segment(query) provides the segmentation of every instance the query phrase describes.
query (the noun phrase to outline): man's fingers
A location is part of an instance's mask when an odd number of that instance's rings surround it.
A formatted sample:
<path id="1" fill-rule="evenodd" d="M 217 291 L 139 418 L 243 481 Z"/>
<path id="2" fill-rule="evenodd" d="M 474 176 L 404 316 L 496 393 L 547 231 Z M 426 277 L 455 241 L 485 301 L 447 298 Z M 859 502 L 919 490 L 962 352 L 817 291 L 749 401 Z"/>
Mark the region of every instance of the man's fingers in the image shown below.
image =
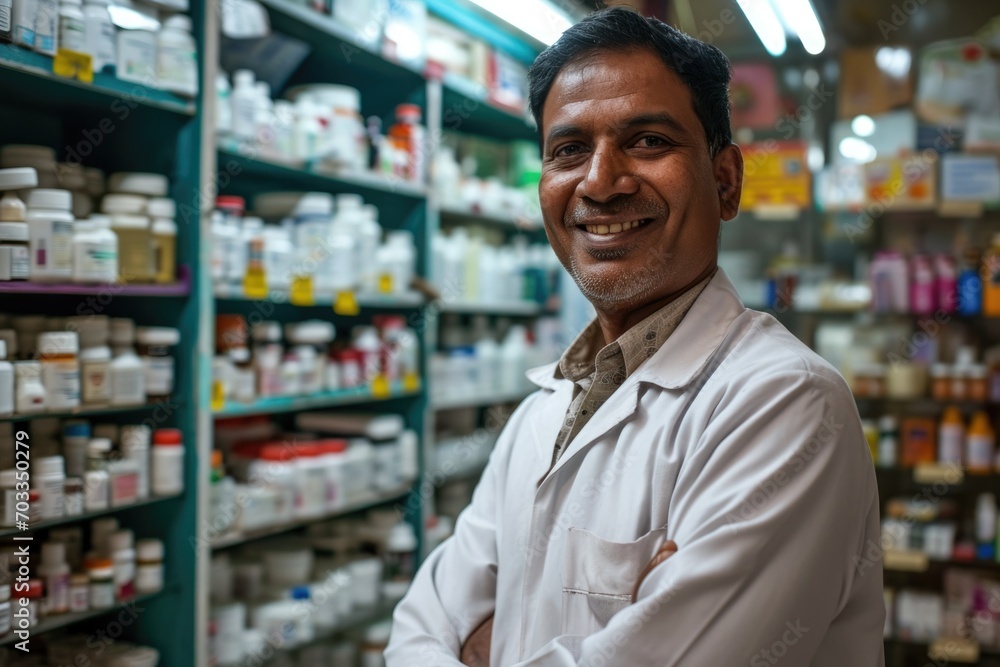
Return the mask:
<path id="1" fill-rule="evenodd" d="M 634 603 L 638 596 L 638 592 L 643 582 L 652 570 L 665 561 L 678 550 L 677 544 L 668 539 L 660 548 L 640 574 L 635 584 L 632 596 L 632 602 Z"/>

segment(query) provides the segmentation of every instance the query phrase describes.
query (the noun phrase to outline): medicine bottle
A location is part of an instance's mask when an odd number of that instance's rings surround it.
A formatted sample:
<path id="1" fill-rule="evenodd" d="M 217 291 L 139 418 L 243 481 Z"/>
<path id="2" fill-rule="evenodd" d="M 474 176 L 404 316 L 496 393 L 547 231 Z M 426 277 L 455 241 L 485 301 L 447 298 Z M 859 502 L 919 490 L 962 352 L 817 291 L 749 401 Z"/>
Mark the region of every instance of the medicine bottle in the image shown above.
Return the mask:
<path id="1" fill-rule="evenodd" d="M 175 362 L 170 350 L 180 342 L 180 333 L 177 329 L 165 327 L 139 327 L 136 333 L 136 337 L 138 344 L 138 353 L 142 361 L 144 369 L 146 400 L 151 402 L 157 399 L 167 399 L 174 390 L 174 376 Z"/>
<path id="2" fill-rule="evenodd" d="M 111 340 L 114 358 L 111 364 L 112 394 L 111 405 L 141 405 L 145 400 L 145 373 L 143 364 L 133 348 L 135 333 L 134 321 L 126 318 L 116 318 L 111 320 Z"/>
<path id="3" fill-rule="evenodd" d="M 65 516 L 77 516 L 84 513 L 85 504 L 83 480 L 81 477 L 67 477 L 64 486 L 64 494 Z"/>
<path id="4" fill-rule="evenodd" d="M 153 217 L 152 234 L 155 275 L 155 281 L 162 284 L 171 283 L 176 280 L 176 252 L 177 226 L 174 220 L 175 212 L 175 206 L 173 200 L 167 199 L 152 199 L 149 204 L 149 213 Z"/>
<path id="5" fill-rule="evenodd" d="M 135 582 L 135 589 L 137 594 L 150 594 L 162 590 L 164 581 L 163 567 L 164 547 L 163 542 L 157 539 L 143 539 L 136 543 L 137 564 Z"/>
<path id="6" fill-rule="evenodd" d="M 6 636 L 11 630 L 11 604 L 10 600 L 11 590 L 9 585 L 0 586 L 0 637 Z"/>
<path id="7" fill-rule="evenodd" d="M 133 597 L 135 593 L 135 582 L 136 552 L 134 548 L 134 538 L 132 530 L 121 530 L 112 534 L 109 539 L 109 546 L 113 560 L 115 593 L 116 597 L 119 601 L 127 600 Z"/>
<path id="8" fill-rule="evenodd" d="M 36 361 L 21 361 L 14 364 L 15 378 L 15 405 L 16 413 L 20 415 L 41 413 L 46 409 L 46 391 L 41 379 L 41 364 Z"/>
<path id="9" fill-rule="evenodd" d="M 47 406 L 49 410 L 72 410 L 80 406 L 80 366 L 78 356 L 78 338 L 76 333 L 67 331 L 42 333 L 38 338 L 39 360 L 41 364 L 42 380 L 47 396 Z"/>
<path id="10" fill-rule="evenodd" d="M 138 477 L 136 489 L 136 495 L 140 500 L 149 497 L 150 483 L 151 429 L 145 425 L 128 425 L 121 428 L 121 449 L 126 459 L 135 463 L 138 471 Z"/>
<path id="11" fill-rule="evenodd" d="M 88 316 L 75 324 L 80 341 L 81 391 L 81 400 L 83 404 L 92 405 L 111 403 L 112 391 L 111 365 L 112 357 L 111 348 L 107 345 L 110 331 L 110 318 L 103 316 Z"/>
<path id="12" fill-rule="evenodd" d="M 77 573 L 70 576 L 70 594 L 69 592 L 70 607 L 69 612 L 74 613 L 83 612 L 89 610 L 89 589 L 88 591 L 89 579 L 87 574 Z"/>
<path id="13" fill-rule="evenodd" d="M 31 280 L 41 282 L 69 282 L 72 277 L 72 251 L 73 233 L 72 196 L 69 191 L 52 189 L 35 189 L 29 194 L 26 220 L 28 225 L 30 257 L 29 276 Z"/>
<path id="14" fill-rule="evenodd" d="M 176 14 L 165 20 L 157 38 L 157 71 L 158 87 L 185 97 L 196 97 L 198 90 L 198 78 L 197 53 L 194 39 L 191 33 L 191 19 L 185 14 Z"/>
<path id="15" fill-rule="evenodd" d="M 32 168 L 0 169 L 0 189 L 3 193 L 0 203 L 0 280 L 28 280 L 30 262 L 28 226 L 25 221 L 27 209 L 24 203 L 17 195 L 17 190 L 37 187 L 37 172 Z"/>
<path id="16" fill-rule="evenodd" d="M 116 32 L 108 8 L 111 0 L 85 0 L 83 8 L 86 52 L 90 54 L 92 59 L 92 68 L 95 73 L 102 72 L 113 73 L 116 63 Z"/>
<path id="17" fill-rule="evenodd" d="M 155 275 L 153 265 L 153 245 L 149 218 L 145 216 L 126 214 L 116 214 L 111 216 L 110 226 L 118 240 L 118 276 L 125 283 L 139 283 L 152 282 Z"/>
<path id="18" fill-rule="evenodd" d="M 168 428 L 155 430 L 153 436 L 152 473 L 152 493 L 158 496 L 178 494 L 184 490 L 184 451 L 181 430 Z"/>
<path id="19" fill-rule="evenodd" d="M 58 38 L 58 48 L 78 53 L 88 53 L 85 32 L 85 19 L 82 7 L 82 0 L 61 0 L 59 7 Z"/>
<path id="20" fill-rule="evenodd" d="M 33 466 L 32 485 L 41 493 L 41 516 L 43 520 L 62 518 L 65 514 L 64 494 L 65 478 L 63 463 L 63 457 L 59 456 L 36 458 Z"/>
<path id="21" fill-rule="evenodd" d="M 52 614 L 65 613 L 69 611 L 70 568 L 66 562 L 66 547 L 65 543 L 50 541 L 42 544 L 42 563 L 38 570 L 38 574 L 44 580 L 45 593 L 47 601 L 47 613 Z"/>
<path id="22" fill-rule="evenodd" d="M 73 282 L 87 284 L 114 283 L 118 276 L 118 237 L 110 228 L 110 217 L 102 215 L 95 215 L 88 219 L 77 221 L 74 227 L 73 250 Z"/>
<path id="23" fill-rule="evenodd" d="M 36 7 L 34 38 L 34 51 L 51 56 L 56 54 L 58 46 L 58 20 L 59 4 L 58 0 L 33 0 Z"/>
<path id="24" fill-rule="evenodd" d="M 115 589 L 114 564 L 111 559 L 90 559 L 86 564 L 87 573 L 89 578 L 89 608 L 95 610 L 112 608 L 115 604 Z"/>

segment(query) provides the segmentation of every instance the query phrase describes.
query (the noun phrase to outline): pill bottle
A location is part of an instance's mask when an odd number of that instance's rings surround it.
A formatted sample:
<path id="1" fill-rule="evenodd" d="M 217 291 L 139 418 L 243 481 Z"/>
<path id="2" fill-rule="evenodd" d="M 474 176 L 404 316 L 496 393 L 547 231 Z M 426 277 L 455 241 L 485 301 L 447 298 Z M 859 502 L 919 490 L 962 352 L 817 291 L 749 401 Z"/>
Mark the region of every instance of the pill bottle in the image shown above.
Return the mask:
<path id="1" fill-rule="evenodd" d="M 73 282 L 86 284 L 114 283 L 118 277 L 118 238 L 110 228 L 110 217 L 102 215 L 96 215 L 86 220 L 80 220 L 75 223 L 73 242 Z"/>
<path id="2" fill-rule="evenodd" d="M 159 496 L 177 494 L 182 492 L 184 488 L 184 450 L 182 442 L 182 435 L 180 429 L 157 429 L 153 434 L 152 473 L 152 494 Z"/>
<path id="3" fill-rule="evenodd" d="M 74 218 L 71 212 L 72 204 L 72 196 L 69 191 L 53 189 L 35 189 L 29 194 L 26 216 L 29 232 L 29 245 L 30 255 L 29 276 L 32 281 L 41 282 L 68 282 L 72 279 L 73 257 L 73 230 Z"/>
<path id="4" fill-rule="evenodd" d="M 17 190 L 37 187 L 37 172 L 28 166 L 23 168 L 0 169 L 0 192 L 4 193 L 0 201 L 0 281 L 19 280 L 27 280 L 29 275 L 30 260 L 28 224 L 25 222 L 27 209 L 24 203 L 17 195 Z"/>
<path id="5" fill-rule="evenodd" d="M 180 342 L 180 333 L 178 329 L 163 327 L 141 327 L 136 330 L 137 350 L 143 364 L 144 372 L 146 398 L 148 402 L 169 398 L 174 388 L 174 377 L 175 361 L 171 353 L 171 348 Z"/>
<path id="6" fill-rule="evenodd" d="M 152 220 L 152 234 L 154 258 L 155 278 L 156 283 L 173 283 L 176 279 L 176 254 L 177 226 L 174 220 L 176 213 L 176 205 L 172 199 L 164 198 L 150 199 L 147 210 Z"/>
<path id="7" fill-rule="evenodd" d="M 47 400 L 45 387 L 42 383 L 41 366 L 40 362 L 34 361 L 19 361 L 14 364 L 15 376 L 15 410 L 18 415 L 42 413 L 45 409 Z"/>
<path id="8" fill-rule="evenodd" d="M 50 411 L 71 410 L 80 406 L 80 365 L 78 357 L 78 338 L 76 333 L 68 331 L 42 333 L 38 338 L 39 359 L 41 366 L 42 381 L 47 395 L 47 407 Z"/>
<path id="9" fill-rule="evenodd" d="M 145 372 L 144 365 L 134 350 L 135 330 L 134 322 L 126 318 L 116 318 L 111 321 L 111 341 L 113 349 L 113 359 L 110 366 L 112 385 L 111 405 L 142 405 L 145 401 Z"/>
<path id="10" fill-rule="evenodd" d="M 118 240 L 118 277 L 124 284 L 152 282 L 155 276 L 153 261 L 153 245 L 149 218 L 143 215 L 117 214 L 111 216 L 110 225 Z"/>
<path id="11" fill-rule="evenodd" d="M 112 353 L 108 343 L 110 320 L 107 316 L 94 316 L 75 324 L 80 341 L 81 389 L 81 403 L 88 405 L 105 405 L 111 403 L 112 393 L 112 380 L 111 371 Z"/>
<path id="12" fill-rule="evenodd" d="M 70 592 L 69 596 L 70 606 L 69 612 L 73 613 L 86 612 L 89 608 L 89 577 L 83 573 L 77 573 L 70 576 Z"/>
<path id="13" fill-rule="evenodd" d="M 138 473 L 136 494 L 139 499 L 144 499 L 149 496 L 150 488 L 150 450 L 152 434 L 151 429 L 145 425 L 128 425 L 121 428 L 121 449 L 126 459 L 135 463 Z"/>
<path id="14" fill-rule="evenodd" d="M 42 544 L 42 563 L 37 572 L 44 582 L 47 603 L 46 607 L 49 614 L 65 613 L 69 611 L 69 601 L 70 569 L 66 561 L 66 545 L 60 542 L 50 541 Z"/>
<path id="15" fill-rule="evenodd" d="M 109 559 L 100 558 L 87 561 L 86 566 L 89 582 L 89 608 L 95 610 L 112 608 L 115 604 L 115 577 L 114 562 Z"/>
<path id="16" fill-rule="evenodd" d="M 12 363 L 7 360 L 6 340 L 0 339 L 0 417 L 10 416 L 14 413 L 15 405 L 15 388 L 14 367 Z"/>
<path id="17" fill-rule="evenodd" d="M 64 486 L 64 494 L 65 516 L 77 516 L 84 513 L 85 504 L 83 479 L 80 477 L 67 477 Z"/>
<path id="18" fill-rule="evenodd" d="M 115 593 L 116 599 L 120 601 L 131 599 L 135 593 L 135 582 L 136 552 L 134 548 L 134 536 L 132 530 L 121 530 L 112 534 L 109 539 L 109 546 L 113 562 Z"/>
<path id="19" fill-rule="evenodd" d="M 144 539 L 136 542 L 137 566 L 135 584 L 137 594 L 148 594 L 158 592 L 163 589 L 164 573 L 164 547 L 163 542 L 157 539 Z"/>
<path id="20" fill-rule="evenodd" d="M 33 464 L 32 484 L 41 493 L 41 514 L 43 520 L 57 519 L 65 515 L 64 495 L 65 477 L 62 456 L 36 458 Z"/>

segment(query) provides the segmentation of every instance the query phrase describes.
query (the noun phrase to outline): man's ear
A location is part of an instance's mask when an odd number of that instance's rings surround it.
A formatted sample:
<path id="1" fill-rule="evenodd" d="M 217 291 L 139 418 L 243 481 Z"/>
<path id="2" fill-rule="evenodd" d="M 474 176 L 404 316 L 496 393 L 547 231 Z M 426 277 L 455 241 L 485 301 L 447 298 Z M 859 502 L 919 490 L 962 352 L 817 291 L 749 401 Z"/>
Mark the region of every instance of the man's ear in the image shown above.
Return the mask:
<path id="1" fill-rule="evenodd" d="M 743 156 L 737 144 L 729 144 L 720 150 L 713 160 L 713 170 L 718 189 L 721 219 L 725 221 L 733 219 L 738 213 L 742 190 L 744 167 Z"/>

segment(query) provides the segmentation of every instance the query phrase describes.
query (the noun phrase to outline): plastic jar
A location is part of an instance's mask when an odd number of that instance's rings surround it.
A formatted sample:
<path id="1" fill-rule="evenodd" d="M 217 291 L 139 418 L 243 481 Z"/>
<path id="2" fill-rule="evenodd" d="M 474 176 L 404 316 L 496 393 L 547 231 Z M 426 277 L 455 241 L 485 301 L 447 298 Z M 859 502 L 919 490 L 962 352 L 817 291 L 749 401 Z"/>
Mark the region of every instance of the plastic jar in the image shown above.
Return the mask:
<path id="1" fill-rule="evenodd" d="M 11 630 L 11 605 L 10 601 L 11 591 L 9 585 L 0 586 L 0 637 L 6 636 Z"/>
<path id="2" fill-rule="evenodd" d="M 121 428 L 121 448 L 125 458 L 136 463 L 138 474 L 138 480 L 136 492 L 138 498 L 143 499 L 149 497 L 150 489 L 150 451 L 152 435 L 151 429 L 145 425 L 128 425 Z"/>
<path id="3" fill-rule="evenodd" d="M 112 355 L 110 347 L 104 342 L 86 342 L 81 335 L 80 365 L 81 369 L 81 402 L 90 405 L 110 404 L 112 397 L 112 382 L 111 369 Z"/>
<path id="4" fill-rule="evenodd" d="M 174 388 L 174 359 L 171 354 L 171 347 L 177 345 L 180 340 L 180 333 L 177 329 L 165 327 L 139 327 L 136 334 L 138 352 L 144 366 L 145 388 L 147 401 L 169 398 Z"/>
<path id="5" fill-rule="evenodd" d="M 112 319 L 111 339 L 114 357 L 110 365 L 112 385 L 111 405 L 142 405 L 145 401 L 145 367 L 133 348 L 135 333 L 134 321 L 124 318 Z"/>
<path id="6" fill-rule="evenodd" d="M 90 512 L 107 509 L 109 505 L 109 495 L 108 491 L 109 483 L 109 476 L 107 470 L 88 470 L 84 476 L 84 495 L 85 511 Z"/>
<path id="7" fill-rule="evenodd" d="M 157 539 L 143 539 L 136 543 L 137 564 L 135 582 L 135 589 L 138 594 L 154 593 L 162 590 L 164 579 L 164 547 L 163 542 Z"/>
<path id="8" fill-rule="evenodd" d="M 42 563 L 38 570 L 38 574 L 44 580 L 48 613 L 64 613 L 69 611 L 69 604 L 70 568 L 66 562 L 66 543 L 50 541 L 42 544 Z"/>
<path id="9" fill-rule="evenodd" d="M 325 462 L 321 457 L 321 450 L 313 444 L 300 444 L 294 446 L 295 456 L 295 463 L 301 483 L 300 496 L 301 500 L 297 514 L 301 517 L 320 517 L 326 512 L 327 485 L 327 475 Z"/>
<path id="10" fill-rule="evenodd" d="M 158 429 L 153 434 L 152 471 L 152 493 L 158 496 L 178 494 L 184 490 L 184 448 L 182 442 L 182 432 L 178 429 Z"/>
<path id="11" fill-rule="evenodd" d="M 152 226 L 155 272 L 156 270 L 155 281 L 162 284 L 174 283 L 176 279 L 176 248 L 177 226 L 174 220 L 164 218 L 154 219 Z"/>
<path id="12" fill-rule="evenodd" d="M 27 209 L 24 203 L 17 195 L 17 190 L 37 187 L 37 174 L 34 168 L 27 167 L 0 170 L 0 190 L 4 193 L 0 203 L 0 281 L 17 280 L 27 280 L 29 275 L 30 260 L 28 224 L 25 222 Z"/>
<path id="13" fill-rule="evenodd" d="M 131 599 L 135 594 L 136 554 L 134 547 L 134 536 L 132 530 L 121 530 L 112 534 L 109 539 L 109 546 L 113 563 L 113 571 L 115 594 L 117 600 L 121 601 Z"/>
<path id="14" fill-rule="evenodd" d="M 0 514 L 0 526 L 7 527 L 14 527 L 16 523 L 16 506 L 17 502 L 16 479 L 16 470 L 12 469 L 8 470 L 0 471 L 0 490 L 3 510 Z M 0 588 L 10 588 L 6 586 L 0 586 Z"/>
<path id="15" fill-rule="evenodd" d="M 83 514 L 85 506 L 84 491 L 84 485 L 82 477 L 67 477 L 64 486 L 64 504 L 66 516 L 77 516 Z"/>
<path id="16" fill-rule="evenodd" d="M 29 194 L 26 220 L 29 230 L 30 265 L 29 276 L 31 280 L 39 282 L 69 282 L 72 277 L 73 261 L 73 233 L 72 196 L 69 191 L 52 189 L 35 189 Z"/>
<path id="17" fill-rule="evenodd" d="M 14 369 L 13 364 L 7 361 L 7 354 L 6 341 L 0 338 L 0 416 L 9 416 L 13 414 L 15 409 L 14 374 Z"/>
<path id="18" fill-rule="evenodd" d="M 17 414 L 36 414 L 44 411 L 47 403 L 46 391 L 41 379 L 41 363 L 34 361 L 21 361 L 14 364 L 15 376 L 15 405 Z"/>
<path id="19" fill-rule="evenodd" d="M 111 608 L 115 606 L 115 575 L 114 562 L 109 559 L 91 559 L 85 565 L 89 581 L 89 608 L 94 610 Z"/>
<path id="20" fill-rule="evenodd" d="M 197 53 L 194 39 L 191 34 L 191 19 L 183 14 L 176 14 L 164 21 L 157 39 L 157 76 L 159 88 L 187 97 L 196 97 L 198 90 L 198 70 Z"/>
<path id="21" fill-rule="evenodd" d="M 42 381 L 46 391 L 48 409 L 53 411 L 74 409 L 80 406 L 80 366 L 78 356 L 79 347 L 77 334 L 73 332 L 49 332 L 41 334 L 38 338 L 39 361 L 41 365 Z"/>
<path id="22" fill-rule="evenodd" d="M 327 350 L 335 335 L 335 329 L 332 323 L 319 320 L 310 320 L 301 323 L 286 325 L 286 337 L 290 344 L 294 346 L 293 351 L 303 365 L 301 390 L 303 394 L 317 393 L 322 391 L 326 374 Z"/>
<path id="23" fill-rule="evenodd" d="M 253 353 L 253 360 L 257 378 L 258 392 L 261 397 L 269 397 L 282 395 L 281 368 L 282 355 L 283 351 L 281 344 L 281 327 L 278 322 L 266 321 L 255 324 L 251 332 L 254 344 Z"/>
<path id="24" fill-rule="evenodd" d="M 385 581 L 383 588 L 384 595 L 391 599 L 400 599 L 406 592 L 415 573 L 415 555 L 417 547 L 417 539 L 411 523 L 399 523 L 392 527 L 386 544 L 384 557 L 385 565 Z"/>
<path id="25" fill-rule="evenodd" d="M 331 514 L 345 505 L 344 492 L 347 457 L 346 453 L 347 447 L 347 442 L 343 440 L 323 440 L 317 444 L 325 472 L 326 482 L 326 511 Z"/>
<path id="26" fill-rule="evenodd" d="M 988 370 L 986 366 L 981 364 L 973 364 L 967 368 L 966 382 L 967 386 L 967 392 L 969 400 L 980 402 L 986 402 L 989 397 L 989 393 Z"/>
<path id="27" fill-rule="evenodd" d="M 293 452 L 285 445 L 263 445 L 256 459 L 251 462 L 247 470 L 247 480 L 251 486 L 263 484 L 274 489 L 277 495 L 276 502 L 276 523 L 289 521 L 295 516 L 300 503 L 300 488 L 297 472 L 295 468 Z"/>
<path id="28" fill-rule="evenodd" d="M 99 215 L 75 223 L 73 243 L 73 282 L 88 284 L 113 283 L 118 279 L 118 238 L 110 228 L 110 217 Z"/>
<path id="29" fill-rule="evenodd" d="M 116 214 L 111 216 L 110 226 L 118 239 L 118 275 L 124 283 L 139 283 L 152 282 L 155 277 L 152 236 L 149 218 L 141 215 Z"/>
<path id="30" fill-rule="evenodd" d="M 61 0 L 59 7 L 58 38 L 58 48 L 79 53 L 88 53 L 85 34 L 85 21 L 81 0 Z"/>
<path id="31" fill-rule="evenodd" d="M 119 507 L 133 504 L 138 500 L 139 468 L 138 464 L 134 461 L 126 459 L 110 460 L 107 468 L 109 479 L 109 502 L 112 507 Z"/>
<path id="32" fill-rule="evenodd" d="M 91 430 L 89 422 L 82 420 L 71 420 L 63 424 L 63 449 L 66 473 L 68 476 L 81 477 L 86 470 L 87 450 L 91 437 Z"/>
<path id="33" fill-rule="evenodd" d="M 169 181 L 166 175 L 156 173 L 144 172 L 115 172 L 108 178 L 108 188 L 111 192 L 161 198 L 167 196 Z"/>
<path id="34" fill-rule="evenodd" d="M 62 456 L 53 456 L 34 459 L 32 479 L 33 486 L 41 493 L 41 515 L 44 520 L 59 518 L 65 515 L 64 495 L 65 475 Z"/>
<path id="35" fill-rule="evenodd" d="M 83 612 L 89 610 L 89 578 L 87 574 L 83 574 L 77 573 L 70 576 L 69 603 L 69 612 L 74 613 Z"/>
<path id="36" fill-rule="evenodd" d="M 27 591 L 22 593 L 23 597 L 28 599 L 27 609 L 28 611 L 28 626 L 31 627 L 37 626 L 40 609 L 40 603 L 43 597 L 43 592 L 44 588 L 42 579 L 27 579 Z"/>
<path id="37" fill-rule="evenodd" d="M 86 52 L 90 54 L 92 59 L 92 68 L 94 72 L 102 72 L 106 68 L 113 71 L 116 63 L 116 52 L 115 45 L 116 39 L 115 28 L 112 22 L 108 8 L 111 0 L 85 0 L 83 8 Z"/>

